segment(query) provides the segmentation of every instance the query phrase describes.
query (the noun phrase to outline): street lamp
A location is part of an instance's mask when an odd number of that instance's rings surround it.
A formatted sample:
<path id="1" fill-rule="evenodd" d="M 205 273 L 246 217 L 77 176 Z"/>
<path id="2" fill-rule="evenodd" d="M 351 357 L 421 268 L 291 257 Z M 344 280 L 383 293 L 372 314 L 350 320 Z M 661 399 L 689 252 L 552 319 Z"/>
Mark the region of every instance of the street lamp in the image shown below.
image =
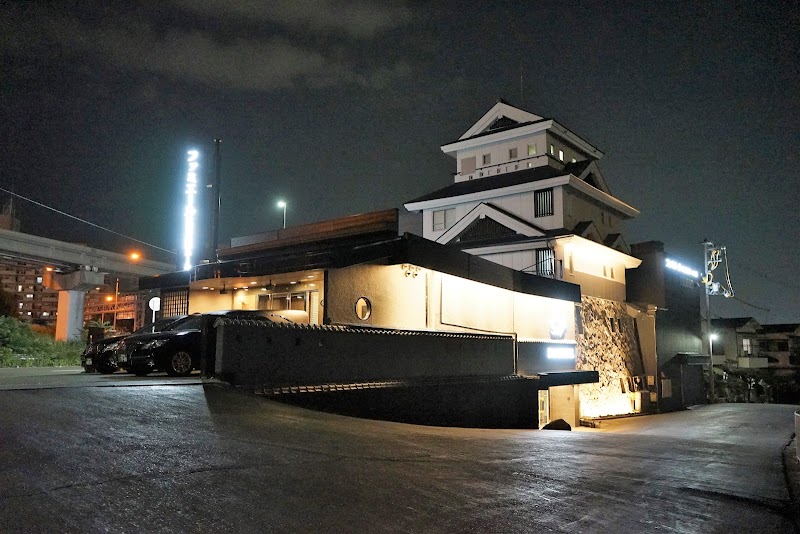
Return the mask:
<path id="1" fill-rule="evenodd" d="M 287 228 L 286 227 L 286 215 L 287 203 L 282 200 L 277 202 L 277 207 L 278 207 L 283 209 L 283 229 Z"/>

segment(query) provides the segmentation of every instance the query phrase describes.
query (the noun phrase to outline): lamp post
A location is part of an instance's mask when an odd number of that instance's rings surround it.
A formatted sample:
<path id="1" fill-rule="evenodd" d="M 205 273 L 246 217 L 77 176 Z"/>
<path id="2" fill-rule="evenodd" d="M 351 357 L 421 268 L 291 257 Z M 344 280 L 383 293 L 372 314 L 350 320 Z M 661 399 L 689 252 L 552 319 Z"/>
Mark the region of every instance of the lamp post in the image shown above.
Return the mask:
<path id="1" fill-rule="evenodd" d="M 286 227 L 286 215 L 287 203 L 282 200 L 277 202 L 277 207 L 278 207 L 283 209 L 283 229 L 287 228 Z"/>
<path id="2" fill-rule="evenodd" d="M 116 327 L 118 308 L 119 286 L 119 279 L 117 277 L 115 287 L 114 310 L 112 329 L 116 332 Z"/>

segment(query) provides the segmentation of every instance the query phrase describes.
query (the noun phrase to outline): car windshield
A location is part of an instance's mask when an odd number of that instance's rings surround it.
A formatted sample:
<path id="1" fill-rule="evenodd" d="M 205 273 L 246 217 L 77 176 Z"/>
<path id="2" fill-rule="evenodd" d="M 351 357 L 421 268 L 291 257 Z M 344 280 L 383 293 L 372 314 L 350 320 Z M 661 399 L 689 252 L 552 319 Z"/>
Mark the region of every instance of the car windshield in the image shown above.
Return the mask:
<path id="1" fill-rule="evenodd" d="M 185 318 L 181 320 L 170 326 L 168 330 L 178 331 L 191 330 L 198 330 L 202 329 L 202 325 L 203 317 L 201 314 L 196 314 Z"/>
<path id="2" fill-rule="evenodd" d="M 148 324 L 134 331 L 133 334 L 140 334 L 160 332 L 168 329 L 188 318 L 182 317 L 179 318 L 173 317 L 168 318 L 163 318 Z"/>

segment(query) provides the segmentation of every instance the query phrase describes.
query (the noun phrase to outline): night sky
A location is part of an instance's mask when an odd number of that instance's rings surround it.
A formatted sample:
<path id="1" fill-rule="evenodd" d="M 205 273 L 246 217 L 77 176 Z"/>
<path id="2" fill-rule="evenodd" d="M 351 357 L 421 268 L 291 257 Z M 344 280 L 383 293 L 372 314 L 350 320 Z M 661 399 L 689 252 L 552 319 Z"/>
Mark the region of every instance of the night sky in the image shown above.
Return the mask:
<path id="1" fill-rule="evenodd" d="M 714 297 L 714 316 L 752 316 L 762 323 L 800 322 L 800 230 L 800 9 L 797 2 L 389 2 L 313 0 L 242 1 L 178 0 L 114 7 L 108 2 L 0 2 L 0 141 L 0 187 L 164 248 L 176 249 L 180 242 L 185 150 L 200 148 L 205 178 L 210 179 L 214 137 L 223 138 L 221 239 L 278 228 L 283 222 L 277 199 L 287 200 L 289 226 L 395 206 L 451 183 L 456 163 L 438 147 L 459 137 L 499 99 L 561 123 L 606 152 L 600 165 L 614 195 L 642 211 L 624 230 L 627 243 L 660 239 L 672 257 L 701 270 L 703 238 L 727 246 L 736 300 Z M 21 231 L 123 251 L 132 244 L 24 202 L 20 204 Z M 159 252 L 142 249 L 151 258 Z"/>

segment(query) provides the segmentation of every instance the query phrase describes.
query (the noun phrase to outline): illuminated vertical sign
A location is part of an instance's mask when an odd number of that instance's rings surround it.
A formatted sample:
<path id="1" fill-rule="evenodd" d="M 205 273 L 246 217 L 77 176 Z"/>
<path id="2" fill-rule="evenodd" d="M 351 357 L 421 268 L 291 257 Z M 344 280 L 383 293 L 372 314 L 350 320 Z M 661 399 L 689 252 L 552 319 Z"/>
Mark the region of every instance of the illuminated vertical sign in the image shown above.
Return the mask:
<path id="1" fill-rule="evenodd" d="M 199 166 L 199 152 L 195 149 L 187 151 L 186 196 L 186 203 L 184 213 L 184 238 L 183 242 L 184 254 L 184 270 L 189 270 L 192 266 L 192 257 L 195 237 L 195 218 L 197 211 L 195 205 L 195 199 L 197 192 L 197 173 Z"/>

